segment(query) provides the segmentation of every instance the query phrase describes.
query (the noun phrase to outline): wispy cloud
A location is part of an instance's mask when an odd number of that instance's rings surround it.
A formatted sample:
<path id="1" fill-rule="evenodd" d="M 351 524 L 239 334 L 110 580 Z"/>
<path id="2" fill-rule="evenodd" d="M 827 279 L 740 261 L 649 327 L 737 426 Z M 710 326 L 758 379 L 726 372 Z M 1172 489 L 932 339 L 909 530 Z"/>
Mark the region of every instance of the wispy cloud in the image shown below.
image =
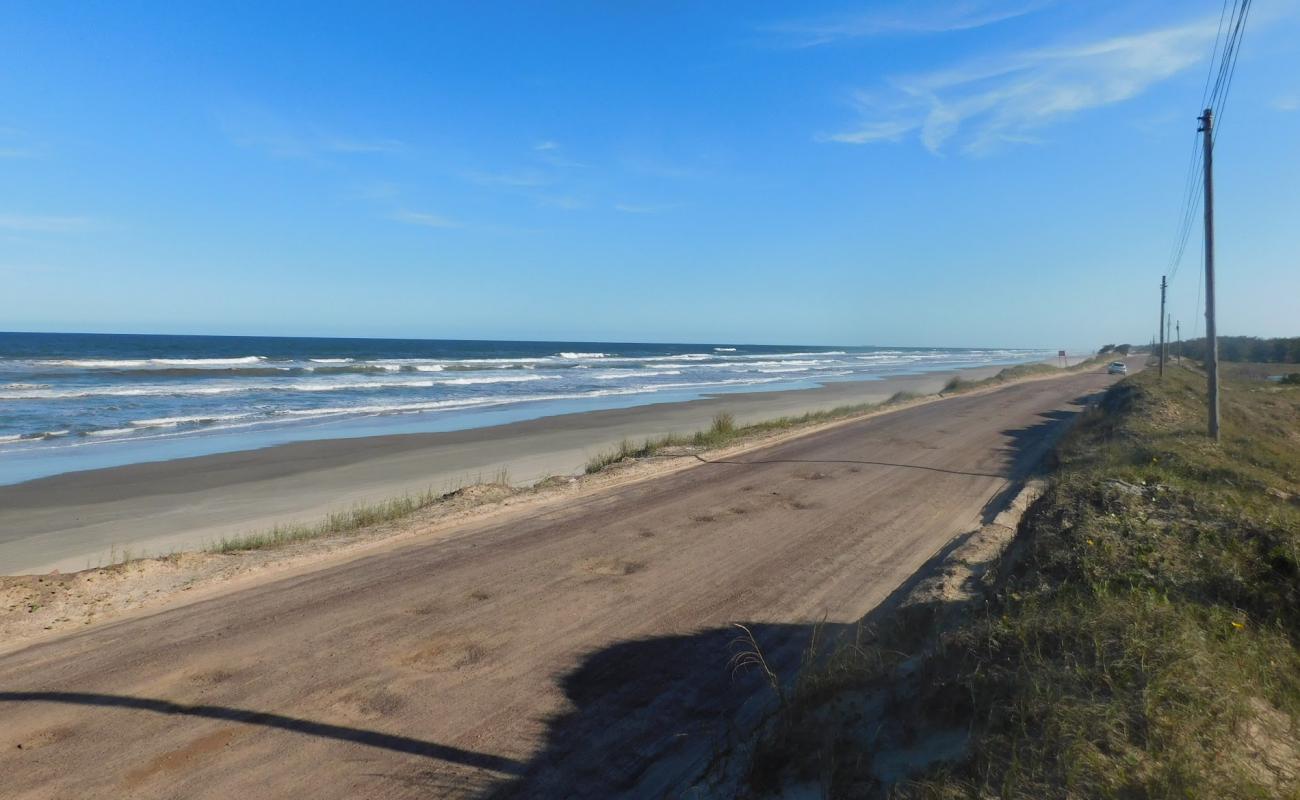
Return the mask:
<path id="1" fill-rule="evenodd" d="M 564 210 L 575 210 L 583 208 L 587 206 L 587 202 L 571 194 L 549 194 L 545 195 L 539 195 L 535 199 L 539 206 Z"/>
<path id="2" fill-rule="evenodd" d="M 553 140 L 543 140 L 534 145 L 533 149 L 540 152 L 551 151 L 557 150 L 560 146 L 559 143 Z"/>
<path id="3" fill-rule="evenodd" d="M 43 148 L 32 142 L 25 132 L 15 128 L 0 127 L 0 159 L 18 159 L 37 158 L 43 154 Z"/>
<path id="4" fill-rule="evenodd" d="M 655 214 L 667 212 L 675 208 L 675 204 L 647 204 L 617 203 L 613 206 L 616 211 L 631 214 Z"/>
<path id="5" fill-rule="evenodd" d="M 316 126 L 294 123 L 265 109 L 244 106 L 225 110 L 217 115 L 221 128 L 229 140 L 238 146 L 262 151 L 277 158 L 309 159 L 332 155 L 394 154 L 406 149 L 405 143 L 394 138 L 345 135 Z"/>
<path id="6" fill-rule="evenodd" d="M 461 228 L 465 227 L 464 223 L 438 214 L 408 210 L 400 210 L 392 214 L 392 219 L 399 222 L 430 228 L 447 229 Z"/>
<path id="7" fill-rule="evenodd" d="M 498 172 L 476 171 L 468 171 L 463 174 L 465 178 L 480 185 L 516 188 L 534 188 L 547 185 L 551 181 L 541 171 L 532 169 Z"/>
<path id="8" fill-rule="evenodd" d="M 894 141 L 915 133 L 930 152 L 940 153 L 955 139 L 963 151 L 974 154 L 986 153 L 1009 143 L 1036 141 L 1036 131 L 1079 112 L 1128 100 L 1206 59 L 1217 30 L 1217 18 L 1084 43 L 1035 49 L 1000 57 L 973 61 L 951 68 L 890 80 L 891 91 L 883 96 L 860 94 L 854 99 L 862 121 L 848 130 L 819 136 L 821 140 L 853 144 Z"/>
<path id="9" fill-rule="evenodd" d="M 396 153 L 405 149 L 406 145 L 401 141 L 394 139 L 374 139 L 368 140 L 333 137 L 324 137 L 319 140 L 316 146 L 320 151 L 339 153 Z"/>
<path id="10" fill-rule="evenodd" d="M 95 222 L 87 217 L 30 215 L 0 213 L 0 229 L 12 231 L 34 233 L 77 233 L 86 231 L 95 227 Z"/>
<path id="11" fill-rule="evenodd" d="M 867 12 L 785 22 L 765 26 L 763 30 L 779 37 L 784 44 L 795 47 L 812 47 L 853 39 L 886 35 L 931 34 L 976 29 L 1023 16 L 1053 4 L 1054 0 L 967 0 L 963 2 L 943 2 L 928 0 L 920 2 L 878 4 L 877 8 Z"/>
<path id="12" fill-rule="evenodd" d="M 1275 110 L 1286 112 L 1291 112 L 1300 110 L 1300 94 L 1291 93 L 1293 94 L 1285 94 L 1274 98 L 1270 104 Z"/>

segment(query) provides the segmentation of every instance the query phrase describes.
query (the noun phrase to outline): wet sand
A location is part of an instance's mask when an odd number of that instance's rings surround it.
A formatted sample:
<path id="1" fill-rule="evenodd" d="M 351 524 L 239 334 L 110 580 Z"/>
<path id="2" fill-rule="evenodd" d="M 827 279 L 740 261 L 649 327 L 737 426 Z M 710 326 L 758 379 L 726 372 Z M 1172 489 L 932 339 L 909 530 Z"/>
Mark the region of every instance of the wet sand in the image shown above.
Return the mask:
<path id="1" fill-rule="evenodd" d="M 998 372 L 998 366 L 831 384 L 819 388 L 720 395 L 693 401 L 567 414 L 472 430 L 307 441 L 245 451 L 74 472 L 0 487 L 0 574 L 77 570 L 108 563 L 128 551 L 135 556 L 195 550 L 219 538 L 288 523 L 316 521 L 332 510 L 428 489 L 447 491 L 507 471 L 511 483 L 528 484 L 547 476 L 579 473 L 590 456 L 617 445 L 618 441 L 700 429 L 720 410 L 731 411 L 741 423 L 865 402 L 879 402 L 899 391 L 935 393 L 955 374 L 975 380 Z"/>

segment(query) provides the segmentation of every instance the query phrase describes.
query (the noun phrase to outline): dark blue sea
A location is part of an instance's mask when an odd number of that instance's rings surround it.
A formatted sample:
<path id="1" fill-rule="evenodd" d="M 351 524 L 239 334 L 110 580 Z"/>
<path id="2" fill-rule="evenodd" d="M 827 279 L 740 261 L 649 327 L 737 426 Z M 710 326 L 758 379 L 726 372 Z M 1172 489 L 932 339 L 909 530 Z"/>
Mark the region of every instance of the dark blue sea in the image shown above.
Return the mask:
<path id="1" fill-rule="evenodd" d="M 740 343 L 665 344 L 77 334 L 0 333 L 0 484 L 67 471 L 249 448 L 302 439 L 469 428 L 573 411 L 688 400 L 716 393 L 812 387 L 830 381 L 875 379 L 893 375 L 959 367 L 1016 363 L 1045 356 L 1038 350 L 745 345 Z"/>

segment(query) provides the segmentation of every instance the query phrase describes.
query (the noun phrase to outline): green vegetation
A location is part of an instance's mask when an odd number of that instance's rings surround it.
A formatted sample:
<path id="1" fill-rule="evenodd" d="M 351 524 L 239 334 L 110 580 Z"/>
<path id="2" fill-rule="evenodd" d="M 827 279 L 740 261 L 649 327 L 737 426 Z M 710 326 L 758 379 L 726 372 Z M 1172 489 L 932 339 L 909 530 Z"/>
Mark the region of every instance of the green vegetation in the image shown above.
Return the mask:
<path id="1" fill-rule="evenodd" d="M 351 532 L 373 525 L 401 518 L 441 501 L 445 496 L 426 491 L 415 495 L 408 494 L 379 503 L 359 505 L 345 511 L 331 513 L 322 522 L 310 524 L 278 525 L 268 530 L 221 538 L 206 549 L 210 552 L 225 553 L 272 548 L 327 536 Z"/>
<path id="2" fill-rule="evenodd" d="M 376 503 L 360 504 L 347 510 L 332 513 L 319 523 L 278 525 L 268 530 L 252 532 L 229 537 L 223 537 L 205 548 L 206 552 L 227 553 L 275 548 L 324 537 L 358 532 L 370 527 L 404 518 L 424 509 L 458 500 L 465 500 L 469 506 L 496 500 L 519 491 L 510 486 L 508 471 L 501 469 L 486 483 L 481 476 L 473 484 L 450 492 L 436 493 L 431 489 L 415 494 L 407 494 Z M 548 482 L 546 478 L 538 484 Z"/>
<path id="3" fill-rule="evenodd" d="M 1219 336 L 1218 340 L 1219 356 L 1222 361 L 1239 362 L 1282 363 L 1300 363 L 1300 337 L 1263 339 L 1255 337 L 1233 336 Z M 1184 355 L 1199 360 L 1204 360 L 1206 352 L 1206 339 L 1201 338 L 1183 341 L 1180 345 Z"/>
<path id="4" fill-rule="evenodd" d="M 738 426 L 732 414 L 724 411 L 717 414 L 709 428 L 690 435 L 672 434 L 645 440 L 639 444 L 625 439 L 613 450 L 598 454 L 588 461 L 584 472 L 590 475 L 627 459 L 646 458 L 660 454 L 665 450 L 673 448 L 694 448 L 702 450 L 720 447 L 744 437 L 852 417 L 879 408 L 876 404 L 864 403 L 837 407 L 826 411 L 811 412 L 796 416 L 785 416 L 770 420 Z M 896 404 L 917 397 L 910 393 L 898 392 L 885 403 Z"/>
<path id="5" fill-rule="evenodd" d="M 1040 375 L 1059 374 L 1064 371 L 1080 371 L 1097 366 L 1103 359 L 1098 356 L 1064 369 L 1044 362 L 1020 364 L 1004 368 L 995 375 L 979 380 L 972 380 L 956 377 L 949 380 L 941 391 L 942 395 L 959 393 L 989 386 L 993 386 Z"/>
<path id="6" fill-rule="evenodd" d="M 1101 356 L 1111 354 L 1126 356 L 1130 354 L 1132 347 L 1130 344 L 1107 344 L 1098 350 L 1097 355 Z"/>
<path id="7" fill-rule="evenodd" d="M 752 789 L 772 793 L 793 782 L 818 782 L 831 797 L 951 798 L 1241 798 L 1300 797 L 1300 496 L 1300 388 L 1232 378 L 1223 385 L 1223 443 L 1216 447 L 1205 438 L 1204 377 L 1173 366 L 1162 381 L 1151 369 L 1119 383 L 1062 443 L 1051 485 L 1023 520 L 1016 542 L 984 581 L 985 601 L 940 631 L 907 614 L 813 659 L 761 742 L 752 765 Z M 923 610 L 937 619 L 942 607 Z"/>

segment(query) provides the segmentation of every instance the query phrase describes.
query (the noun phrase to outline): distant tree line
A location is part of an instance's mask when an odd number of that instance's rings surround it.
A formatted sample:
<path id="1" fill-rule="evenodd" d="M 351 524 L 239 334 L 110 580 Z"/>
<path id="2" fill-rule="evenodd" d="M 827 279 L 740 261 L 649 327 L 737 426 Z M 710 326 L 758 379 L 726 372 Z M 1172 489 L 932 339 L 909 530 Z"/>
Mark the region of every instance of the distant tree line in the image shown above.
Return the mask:
<path id="1" fill-rule="evenodd" d="M 1112 353 L 1123 356 L 1128 356 L 1133 347 L 1129 344 L 1108 344 L 1099 349 L 1098 355 L 1104 355 Z"/>
<path id="2" fill-rule="evenodd" d="M 1300 337 L 1282 338 L 1264 338 L 1241 336 L 1218 337 L 1219 358 L 1224 361 L 1239 362 L 1284 363 L 1300 363 Z M 1203 361 L 1206 354 L 1206 339 L 1200 338 L 1182 341 L 1181 346 L 1183 355 Z M 1171 344 L 1171 354 L 1177 352 L 1178 344 Z"/>

